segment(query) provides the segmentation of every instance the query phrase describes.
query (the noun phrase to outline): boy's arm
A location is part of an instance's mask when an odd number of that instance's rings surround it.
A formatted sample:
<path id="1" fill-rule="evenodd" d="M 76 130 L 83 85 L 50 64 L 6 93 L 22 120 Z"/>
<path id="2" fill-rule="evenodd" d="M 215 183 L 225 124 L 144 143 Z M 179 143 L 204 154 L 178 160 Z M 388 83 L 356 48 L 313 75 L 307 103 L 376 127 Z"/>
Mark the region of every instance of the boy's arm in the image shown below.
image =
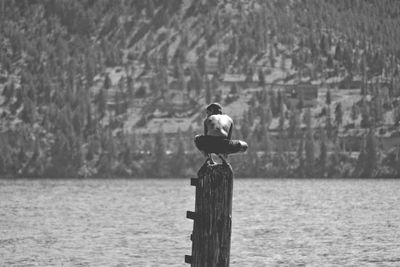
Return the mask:
<path id="1" fill-rule="evenodd" d="M 232 122 L 229 130 L 228 137 L 227 136 L 228 140 L 231 140 L 232 133 L 233 127 L 233 122 Z"/>

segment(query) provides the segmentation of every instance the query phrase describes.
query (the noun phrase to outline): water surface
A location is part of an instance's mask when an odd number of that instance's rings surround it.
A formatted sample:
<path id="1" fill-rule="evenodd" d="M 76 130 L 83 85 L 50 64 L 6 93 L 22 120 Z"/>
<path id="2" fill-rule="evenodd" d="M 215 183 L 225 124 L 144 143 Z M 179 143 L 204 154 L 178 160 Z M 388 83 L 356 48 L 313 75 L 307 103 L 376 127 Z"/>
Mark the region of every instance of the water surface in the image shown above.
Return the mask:
<path id="1" fill-rule="evenodd" d="M 188 179 L 164 180 L 0 180 L 0 266 L 190 266 L 183 263 L 184 255 L 191 254 L 191 242 L 189 238 L 192 230 L 192 221 L 185 218 L 186 210 L 194 210 L 194 189 Z M 400 238 L 400 181 L 391 180 L 290 180 L 236 179 L 234 183 L 233 217 L 231 255 L 231 266 L 400 266 L 400 248 L 397 243 Z"/>

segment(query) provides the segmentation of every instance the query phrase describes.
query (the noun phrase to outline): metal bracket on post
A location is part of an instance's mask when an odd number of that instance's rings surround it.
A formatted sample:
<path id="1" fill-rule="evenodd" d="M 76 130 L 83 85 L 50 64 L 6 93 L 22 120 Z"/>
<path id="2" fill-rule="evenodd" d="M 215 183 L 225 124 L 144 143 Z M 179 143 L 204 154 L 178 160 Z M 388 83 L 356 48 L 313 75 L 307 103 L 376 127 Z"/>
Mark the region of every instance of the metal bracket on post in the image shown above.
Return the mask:
<path id="1" fill-rule="evenodd" d="M 188 255 L 185 255 L 185 263 L 192 264 L 192 256 Z"/>
<path id="2" fill-rule="evenodd" d="M 198 218 L 198 214 L 196 212 L 188 211 L 187 210 L 186 218 L 194 220 L 197 220 Z"/>
<path id="3" fill-rule="evenodd" d="M 199 178 L 191 178 L 191 185 L 194 186 L 198 186 L 200 183 L 201 182 Z"/>

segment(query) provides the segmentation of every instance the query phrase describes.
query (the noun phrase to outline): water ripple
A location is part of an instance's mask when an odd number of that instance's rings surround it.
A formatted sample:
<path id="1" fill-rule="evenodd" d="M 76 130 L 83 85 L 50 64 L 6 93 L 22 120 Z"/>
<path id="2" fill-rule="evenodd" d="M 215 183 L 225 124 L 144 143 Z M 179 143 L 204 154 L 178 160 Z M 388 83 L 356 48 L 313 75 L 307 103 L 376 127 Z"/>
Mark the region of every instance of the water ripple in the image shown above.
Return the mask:
<path id="1" fill-rule="evenodd" d="M 189 180 L 35 180 L 2 180 L 0 184 L 0 266 L 184 266 L 183 256 L 191 253 L 191 242 L 189 238 L 193 223 L 185 218 L 186 210 L 194 210 L 194 188 L 189 185 Z M 281 180 L 241 179 L 235 180 L 234 189 L 231 260 L 231 266 L 400 266 L 400 248 L 397 243 L 400 238 L 400 182 L 393 180 Z"/>

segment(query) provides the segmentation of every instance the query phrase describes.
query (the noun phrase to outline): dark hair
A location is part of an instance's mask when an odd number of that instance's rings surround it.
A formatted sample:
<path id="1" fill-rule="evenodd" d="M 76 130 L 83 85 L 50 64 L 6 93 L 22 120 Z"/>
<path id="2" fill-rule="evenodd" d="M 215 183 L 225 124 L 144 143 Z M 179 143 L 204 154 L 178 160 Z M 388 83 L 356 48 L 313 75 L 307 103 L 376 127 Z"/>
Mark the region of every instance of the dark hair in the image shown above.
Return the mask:
<path id="1" fill-rule="evenodd" d="M 222 106 L 218 103 L 213 103 L 209 105 L 208 105 L 206 109 L 210 111 L 214 114 L 222 114 Z"/>

